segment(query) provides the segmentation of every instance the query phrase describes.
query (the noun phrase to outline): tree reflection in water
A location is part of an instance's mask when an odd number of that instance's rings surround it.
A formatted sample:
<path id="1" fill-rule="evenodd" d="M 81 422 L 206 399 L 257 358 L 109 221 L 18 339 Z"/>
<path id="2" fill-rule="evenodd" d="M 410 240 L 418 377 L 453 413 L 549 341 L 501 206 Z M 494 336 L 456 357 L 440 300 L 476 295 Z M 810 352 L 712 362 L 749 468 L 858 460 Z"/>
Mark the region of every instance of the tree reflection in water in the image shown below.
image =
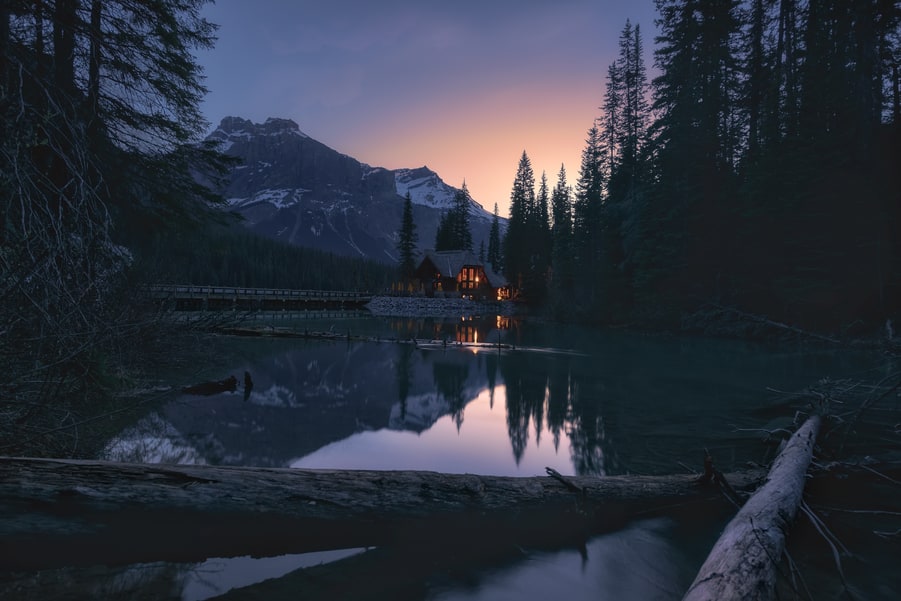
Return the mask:
<path id="1" fill-rule="evenodd" d="M 400 404 L 400 418 L 402 422 L 406 419 L 406 404 L 412 382 L 412 354 L 414 350 L 413 345 L 399 344 L 397 347 L 397 360 L 395 365 L 395 369 L 397 385 L 397 397 Z"/>
<path id="2" fill-rule="evenodd" d="M 464 353 L 451 352 L 435 362 L 433 368 L 433 376 L 436 388 L 440 396 L 447 402 L 451 416 L 459 430 L 463 422 L 465 405 L 473 399 L 467 398 L 465 385 L 469 377 L 470 367 L 473 358 Z"/>
<path id="3" fill-rule="evenodd" d="M 573 371 L 574 356 L 523 351 L 500 355 L 500 370 L 506 385 L 507 416 L 508 432 L 515 460 L 518 464 L 529 442 L 530 430 L 534 430 L 535 445 L 540 445 L 542 432 L 547 428 L 552 435 L 555 450 L 559 450 L 561 434 L 565 432 L 570 442 L 574 472 L 579 475 L 602 475 L 608 473 L 609 445 L 604 426 L 602 387 L 597 381 Z"/>
<path id="4" fill-rule="evenodd" d="M 228 373 L 253 372 L 255 384 L 245 402 L 241 394 L 223 394 L 200 398 L 179 396 L 110 443 L 104 458 L 148 462 L 203 463 L 260 466 L 288 465 L 323 448 L 339 446 L 362 432 L 389 434 L 403 429 L 425 434 L 443 419 L 450 419 L 458 435 L 465 427 L 466 406 L 480 398 L 488 401 L 476 411 L 494 414 L 496 393 L 501 396 L 504 428 L 493 426 L 479 435 L 494 455 L 502 451 L 501 437 L 508 439 L 513 461 L 499 473 L 517 473 L 527 449 L 545 444 L 552 455 L 569 450 L 573 467 L 567 472 L 579 474 L 605 474 L 609 468 L 609 438 L 605 430 L 603 399 L 595 365 L 585 357 L 526 348 L 466 347 L 451 340 L 449 344 L 370 343 L 305 342 L 288 346 L 271 355 L 229 367 Z M 477 331 L 471 322 L 444 323 L 449 338 L 458 331 L 468 336 L 496 340 L 504 333 L 492 328 Z M 404 442 L 410 454 L 435 452 L 427 435 Z M 458 470 L 479 472 L 481 465 L 498 465 L 500 458 L 485 456 L 484 463 L 458 466 Z M 381 454 L 377 440 L 369 451 Z M 379 469 L 397 468 L 386 461 Z M 426 327 L 434 335 L 435 324 Z M 351 456 L 341 460 L 353 464 Z"/>
<path id="5" fill-rule="evenodd" d="M 107 445 L 107 457 L 123 460 L 367 469 L 420 469 L 505 475 L 537 475 L 550 465 L 562 473 L 599 474 L 671 472 L 709 447 L 723 463 L 739 464 L 762 457 L 760 440 L 741 433 L 761 427 L 760 410 L 784 411 L 784 400 L 775 406 L 765 389 L 798 390 L 826 374 L 838 379 L 871 367 L 873 357 L 787 349 L 776 352 L 744 343 L 642 336 L 558 326 L 502 324 L 493 318 L 484 323 L 455 320 L 406 320 L 404 327 L 380 325 L 402 342 L 363 343 L 285 340 L 234 341 L 244 361 L 221 367 L 223 374 L 252 372 L 255 385 L 246 402 L 239 393 L 193 398 L 178 396 Z M 696 529 L 670 535 L 668 526 L 652 523 L 588 541 L 587 564 L 578 552 L 531 553 L 511 570 L 494 568 L 466 574 L 467 582 L 428 598 L 459 599 L 534 598 L 652 598 L 660 591 L 683 591 L 710 545 L 705 542 L 684 570 L 667 541 L 700 541 Z M 143 572 L 146 588 L 161 597 L 187 582 L 182 569 Z M 110 590 L 130 590 L 130 578 L 114 575 L 106 587 L 84 597 L 102 597 Z M 475 347 L 455 343 L 459 335 L 495 344 Z M 448 345 L 412 345 L 409 338 L 450 341 Z M 45 573 L 38 598 L 53 596 Z M 84 570 L 79 576 L 61 572 L 62 579 L 92 581 Z M 403 560 L 395 571 L 406 572 L 410 563 Z M 583 355 L 554 348 L 582 350 Z M 208 564 L 200 570 L 206 579 Z"/>
<path id="6" fill-rule="evenodd" d="M 403 320 L 401 325 L 383 323 L 381 333 L 394 334 L 395 342 L 268 341 L 242 363 L 221 366 L 221 374 L 252 372 L 255 386 L 245 403 L 240 394 L 175 398 L 109 444 L 106 457 L 138 461 L 170 461 L 255 466 L 311 465 L 298 461 L 308 457 L 326 467 L 340 466 L 379 469 L 425 469 L 507 475 L 540 474 L 549 460 L 562 472 L 583 475 L 673 471 L 676 461 L 692 462 L 706 447 L 733 464 L 760 458 L 759 447 L 740 431 L 761 426 L 752 409 L 766 403 L 765 388 L 799 389 L 824 374 L 859 369 L 854 361 L 826 365 L 827 357 L 808 353 L 776 354 L 744 344 L 642 337 L 617 333 L 490 319 Z M 458 337 L 490 341 L 487 345 L 459 342 Z M 250 347 L 249 341 L 235 340 L 236 353 Z"/>

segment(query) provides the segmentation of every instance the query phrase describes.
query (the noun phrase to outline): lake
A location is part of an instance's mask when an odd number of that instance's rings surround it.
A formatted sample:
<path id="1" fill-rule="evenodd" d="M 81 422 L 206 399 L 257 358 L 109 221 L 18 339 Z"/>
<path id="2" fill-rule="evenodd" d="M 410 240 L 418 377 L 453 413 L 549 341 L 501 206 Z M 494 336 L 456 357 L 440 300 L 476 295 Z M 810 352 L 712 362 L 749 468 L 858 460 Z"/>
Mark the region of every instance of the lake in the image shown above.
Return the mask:
<path id="1" fill-rule="evenodd" d="M 393 319 L 358 316 L 306 320 L 276 319 L 272 325 L 376 337 L 380 341 L 231 338 L 227 363 L 197 376 L 212 380 L 249 373 L 254 386 L 204 397 L 178 393 L 110 442 L 103 458 L 126 461 L 307 468 L 405 469 L 515 476 L 544 475 L 548 466 L 565 475 L 659 474 L 701 471 L 705 448 L 722 471 L 773 458 L 775 444 L 765 432 L 790 426 L 796 409 L 789 395 L 823 378 L 877 380 L 898 367 L 897 362 L 874 353 L 628 333 L 524 321 L 502 316 L 443 319 Z M 717 535 L 719 521 L 690 534 L 676 521 L 659 518 L 635 522 L 623 530 L 594 538 L 582 549 L 524 550 L 519 560 L 474 567 L 420 565 L 414 557 L 378 558 L 378 551 L 358 549 L 272 558 L 211 558 L 203 564 L 153 564 L 91 572 L 85 589 L 101 596 L 105 586 L 131 587 L 132 593 L 165 590 L 168 597 L 197 601 L 226 593 L 240 599 L 245 586 L 266 598 L 320 598 L 341 596 L 340 586 L 320 595 L 298 568 L 316 566 L 313 573 L 356 573 L 355 563 L 383 564 L 389 573 L 428 572 L 396 579 L 402 598 L 457 600 L 494 599 L 680 599 Z M 375 579 L 367 590 L 377 599 L 385 582 Z"/>

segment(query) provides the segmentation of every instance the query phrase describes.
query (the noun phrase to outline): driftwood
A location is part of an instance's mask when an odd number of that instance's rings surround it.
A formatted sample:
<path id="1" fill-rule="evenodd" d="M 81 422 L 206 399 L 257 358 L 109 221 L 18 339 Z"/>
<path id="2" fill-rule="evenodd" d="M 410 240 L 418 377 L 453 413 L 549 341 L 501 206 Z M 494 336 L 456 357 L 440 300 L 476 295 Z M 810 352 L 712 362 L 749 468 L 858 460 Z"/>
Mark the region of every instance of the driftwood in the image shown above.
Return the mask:
<path id="1" fill-rule="evenodd" d="M 209 381 L 182 388 L 182 392 L 187 394 L 201 396 L 210 396 L 225 392 L 234 392 L 237 388 L 237 380 L 233 374 L 226 379 L 217 381 Z"/>
<path id="2" fill-rule="evenodd" d="M 0 458 L 0 569 L 35 569 L 70 565 L 117 564 L 156 561 L 199 561 L 212 556 L 264 555 L 371 546 L 489 541 L 538 547 L 581 544 L 592 534 L 620 526 L 630 518 L 711 501 L 725 505 L 718 487 L 689 475 L 588 477 L 552 477 L 497 477 L 402 471 L 341 471 L 129 464 L 88 461 Z M 732 487 L 749 491 L 764 476 L 760 470 L 729 474 Z"/>
<path id="3" fill-rule="evenodd" d="M 805 479 L 820 426 L 821 418 L 815 415 L 808 418 L 789 440 L 774 462 L 765 482 L 744 505 L 726 527 L 682 601 L 743 600 L 773 599 L 778 565 L 784 549 L 786 533 L 798 510 L 804 489 Z"/>

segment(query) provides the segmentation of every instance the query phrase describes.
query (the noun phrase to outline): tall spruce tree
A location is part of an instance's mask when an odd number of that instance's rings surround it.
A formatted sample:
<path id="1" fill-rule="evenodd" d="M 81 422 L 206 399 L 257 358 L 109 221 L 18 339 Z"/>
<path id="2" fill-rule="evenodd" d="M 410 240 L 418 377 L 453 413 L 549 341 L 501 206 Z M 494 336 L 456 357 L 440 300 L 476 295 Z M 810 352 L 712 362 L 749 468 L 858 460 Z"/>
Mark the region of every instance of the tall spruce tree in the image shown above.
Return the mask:
<path id="1" fill-rule="evenodd" d="M 641 176 L 642 155 L 646 142 L 647 130 L 650 112 L 646 97 L 649 89 L 643 55 L 643 44 L 639 24 L 634 26 L 627 20 L 620 38 L 620 54 L 617 64 L 620 79 L 621 107 L 621 126 L 614 136 L 619 150 L 619 159 L 610 170 L 610 187 L 611 197 L 625 197 L 634 193 Z"/>
<path id="2" fill-rule="evenodd" d="M 530 159 L 524 150 L 518 165 L 511 192 L 510 215 L 503 248 L 504 262 L 504 272 L 508 280 L 516 287 L 528 295 L 528 290 L 523 290 L 523 286 L 529 273 L 531 252 L 529 247 L 532 243 L 529 237 L 530 232 L 529 221 L 535 205 L 535 181 Z"/>
<path id="3" fill-rule="evenodd" d="M 470 207 L 472 203 L 471 197 L 466 183 L 464 179 L 461 189 L 455 193 L 454 200 L 454 236 L 460 249 L 471 251 L 473 250 L 473 242 L 470 224 Z"/>
<path id="4" fill-rule="evenodd" d="M 412 278 L 415 267 L 416 244 L 418 239 L 413 214 L 412 200 L 409 190 L 405 196 L 401 224 L 398 236 L 397 248 L 399 255 L 401 276 L 406 279 Z"/>
<path id="5" fill-rule="evenodd" d="M 552 241 L 549 220 L 550 195 L 546 174 L 542 172 L 534 205 L 528 219 L 529 237 L 531 241 L 528 265 L 528 282 L 525 286 L 529 289 L 534 302 L 542 303 L 547 294 L 547 278 L 551 262 L 551 247 Z"/>
<path id="6" fill-rule="evenodd" d="M 495 202 L 492 221 L 489 233 L 489 239 L 487 253 L 487 261 L 495 272 L 500 273 L 503 267 L 498 206 Z"/>
<path id="7" fill-rule="evenodd" d="M 597 264 L 600 240 L 601 206 L 603 201 L 604 175 L 604 161 L 605 149 L 596 123 L 589 129 L 586 145 L 582 152 L 579 176 L 577 180 L 573 210 L 573 234 L 575 255 L 580 263 L 589 269 Z"/>
<path id="8" fill-rule="evenodd" d="M 596 303 L 591 308 L 594 315 L 607 319 L 620 319 L 627 309 L 630 285 L 627 272 L 630 258 L 625 240 L 634 241 L 636 236 L 635 225 L 638 212 L 644 201 L 645 184 L 650 170 L 647 161 L 647 135 L 651 114 L 646 98 L 648 87 L 640 26 L 627 20 L 619 38 L 619 57 L 609 68 L 604 99 L 601 139 L 607 146 L 604 156 L 604 172 L 607 177 L 604 199 L 596 213 L 597 232 L 594 236 L 594 270 L 598 288 L 592 296 Z"/>
<path id="9" fill-rule="evenodd" d="M 623 104 L 622 77 L 618 60 L 609 65 L 608 69 L 604 100 L 602 107 L 602 136 L 606 151 L 604 157 L 604 170 L 607 176 L 615 172 L 619 161 L 619 144 L 622 137 L 622 116 Z"/>
<path id="10" fill-rule="evenodd" d="M 456 191 L 451 209 L 442 215 L 436 235 L 435 249 L 439 251 L 454 250 L 473 250 L 473 243 L 469 219 L 471 200 L 465 180 L 461 189 Z"/>
<path id="11" fill-rule="evenodd" d="M 552 276 L 551 301 L 559 315 L 569 308 L 573 288 L 574 266 L 572 230 L 572 205 L 571 190 L 567 183 L 565 166 L 561 164 L 556 184 L 551 195 L 552 231 L 552 246 L 551 269 Z"/>
<path id="12" fill-rule="evenodd" d="M 740 122 L 737 98 L 738 82 L 737 40 L 740 28 L 736 1 L 657 0 L 660 34 L 655 54 L 660 74 L 654 81 L 654 108 L 658 116 L 654 126 L 655 160 L 655 182 L 638 218 L 641 241 L 635 253 L 635 292 L 647 303 L 653 303 L 660 319 L 674 319 L 692 297 L 711 296 L 723 280 L 716 275 L 726 270 L 731 260 L 735 206 L 730 200 L 736 198 L 734 170 L 740 145 Z M 669 296 L 658 294 L 661 289 L 667 290 Z"/>

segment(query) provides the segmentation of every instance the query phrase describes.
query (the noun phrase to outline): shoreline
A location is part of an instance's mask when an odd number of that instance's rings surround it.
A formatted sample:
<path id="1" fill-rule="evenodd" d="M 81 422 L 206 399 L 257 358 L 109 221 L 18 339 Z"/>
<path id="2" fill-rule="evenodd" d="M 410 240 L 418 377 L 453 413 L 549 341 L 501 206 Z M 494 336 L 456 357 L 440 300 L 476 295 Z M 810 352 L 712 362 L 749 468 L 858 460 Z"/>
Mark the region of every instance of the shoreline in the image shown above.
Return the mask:
<path id="1" fill-rule="evenodd" d="M 477 301 L 458 298 L 400 297 L 396 296 L 374 296 L 371 301 L 364 306 L 373 316 L 384 317 L 452 317 L 490 315 L 512 316 L 518 313 L 519 307 L 511 301 Z"/>

